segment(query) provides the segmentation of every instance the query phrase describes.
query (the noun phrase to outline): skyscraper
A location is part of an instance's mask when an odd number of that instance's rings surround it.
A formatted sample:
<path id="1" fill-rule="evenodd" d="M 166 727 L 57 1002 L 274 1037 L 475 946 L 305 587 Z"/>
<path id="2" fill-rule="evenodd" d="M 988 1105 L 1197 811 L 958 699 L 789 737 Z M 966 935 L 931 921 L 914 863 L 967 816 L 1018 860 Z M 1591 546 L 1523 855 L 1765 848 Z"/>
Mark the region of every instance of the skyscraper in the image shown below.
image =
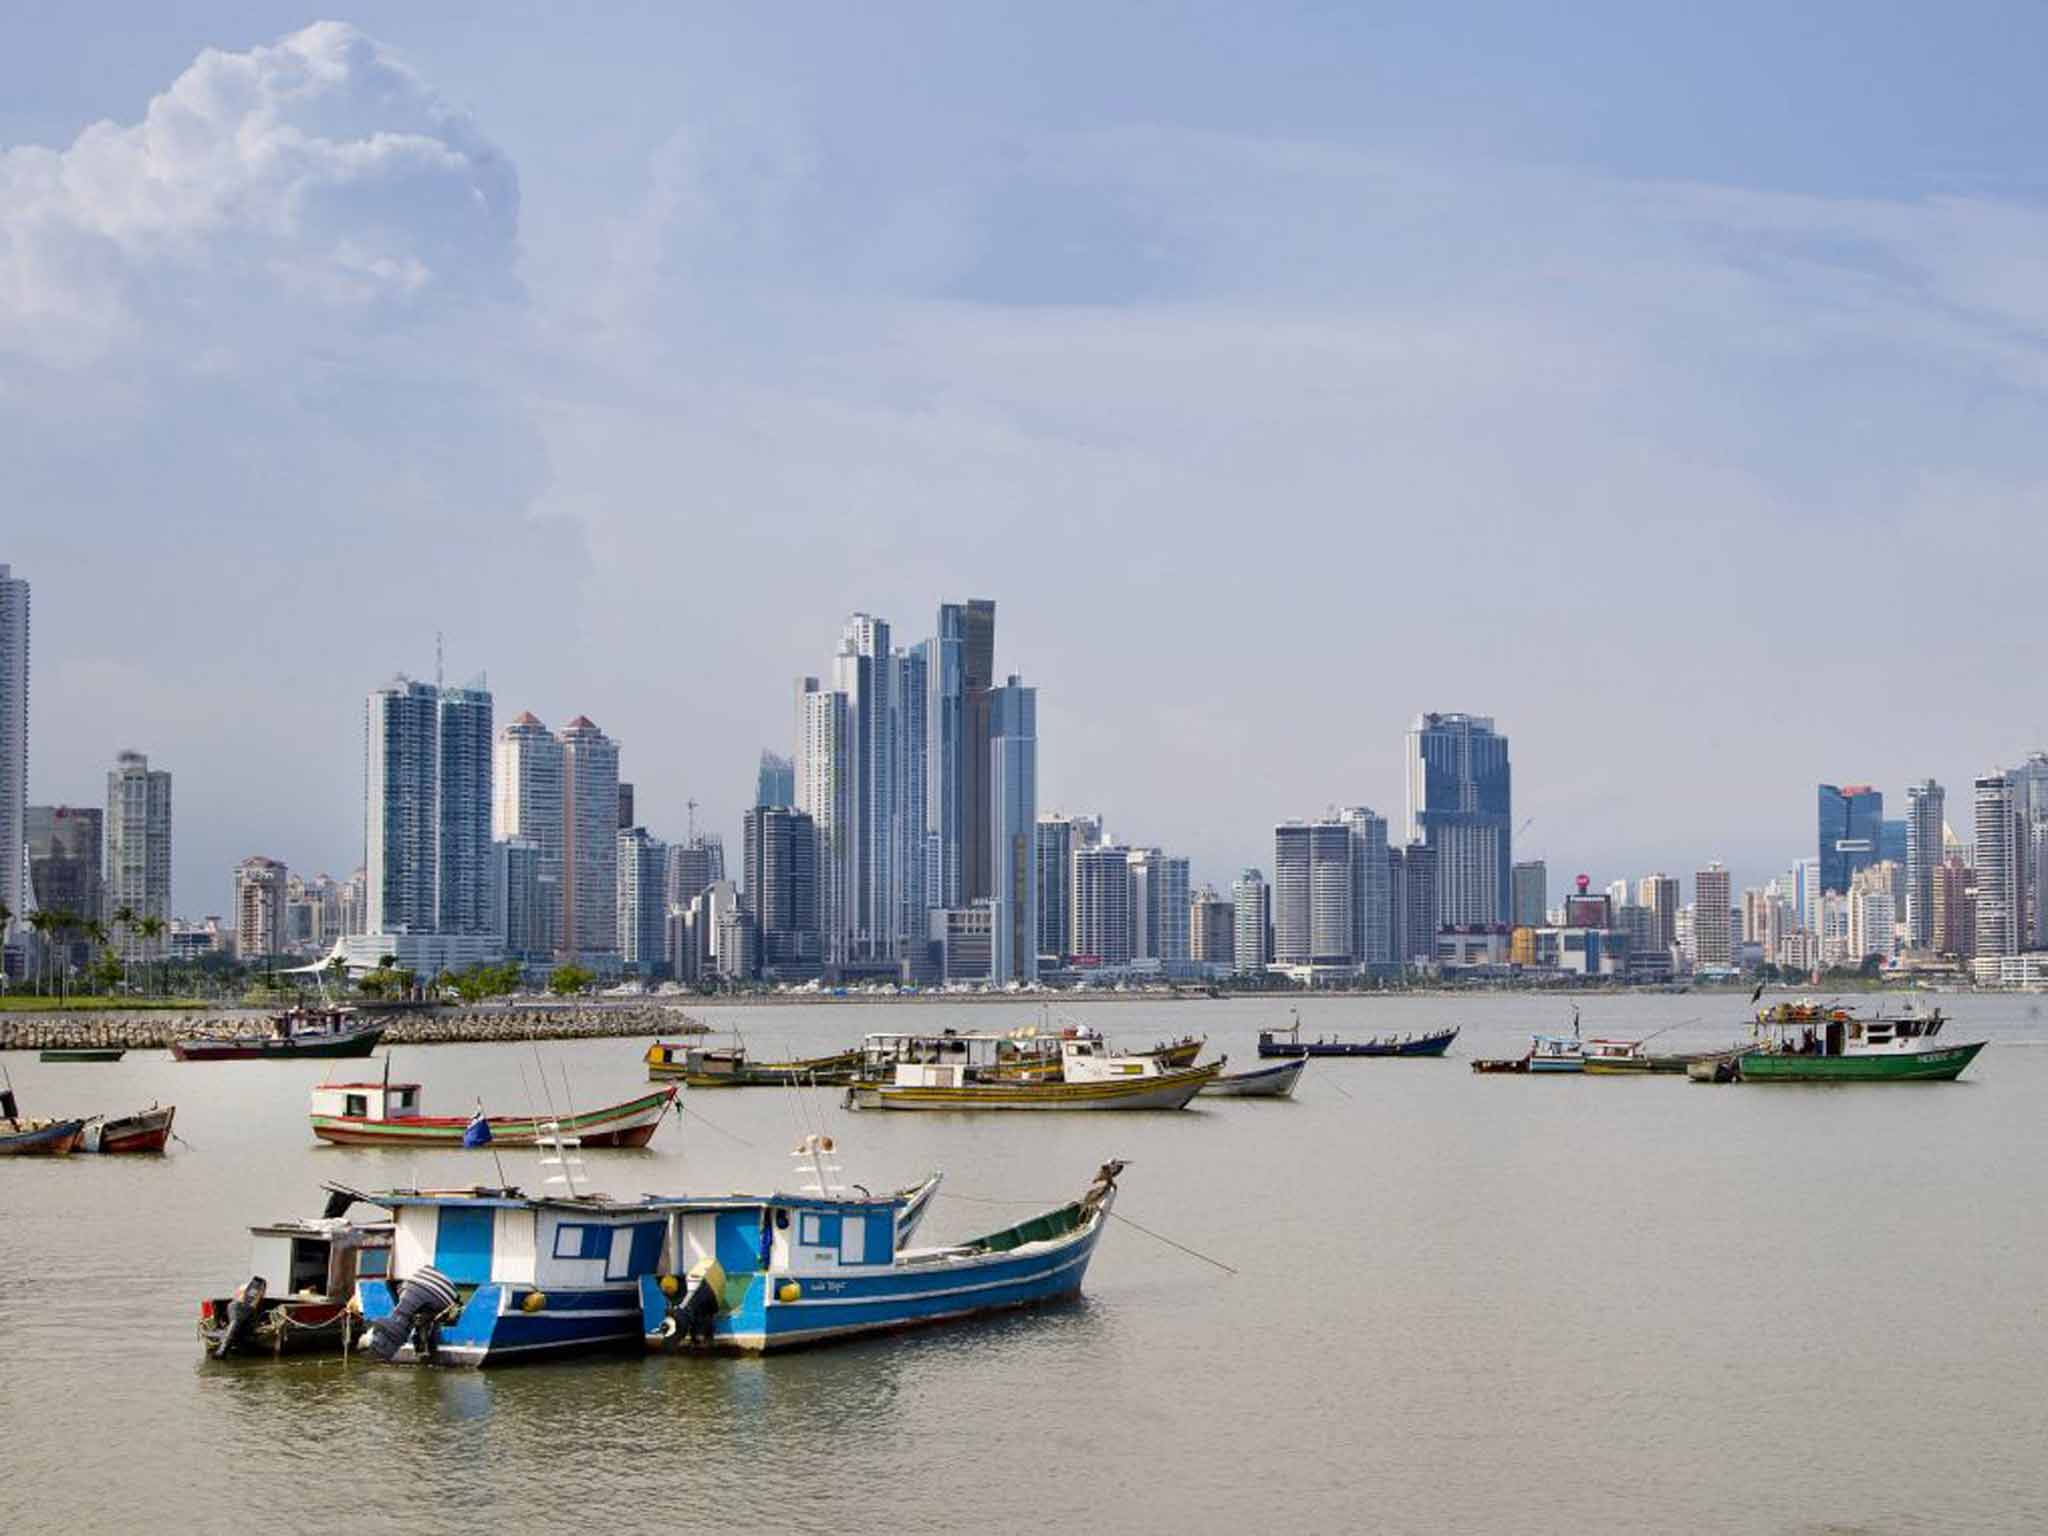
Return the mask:
<path id="1" fill-rule="evenodd" d="M 1409 838 L 1422 841 L 1434 854 L 1439 924 L 1450 926 L 1505 924 L 1511 916 L 1511 773 L 1507 738 L 1496 733 L 1492 717 L 1453 713 L 1419 715 L 1408 733 L 1408 800 Z"/>
<path id="2" fill-rule="evenodd" d="M 107 915 L 103 902 L 103 811 L 97 807 L 29 806 L 26 812 L 26 844 L 29 874 L 28 891 L 37 910 L 67 912 L 83 920 L 103 920 Z M 91 963 L 93 945 L 81 937 L 69 943 L 71 966 L 79 968 Z"/>
<path id="3" fill-rule="evenodd" d="M 851 780 L 850 886 L 845 896 L 852 960 L 871 962 L 891 961 L 897 957 L 899 878 L 900 750 L 896 733 L 899 717 L 892 705 L 893 666 L 888 622 L 865 613 L 856 613 L 847 621 L 835 665 L 835 687 L 846 699 L 848 738 L 846 757 Z"/>
<path id="4" fill-rule="evenodd" d="M 1695 964 L 1701 967 L 1728 967 L 1733 963 L 1731 886 L 1729 872 L 1717 861 L 1695 874 L 1694 932 Z"/>
<path id="5" fill-rule="evenodd" d="M 993 895 L 990 785 L 990 695 L 994 686 L 995 602 L 976 598 L 960 606 L 961 668 L 961 896 L 962 904 Z"/>
<path id="6" fill-rule="evenodd" d="M 580 715 L 571 720 L 561 735 L 563 758 L 563 952 L 571 957 L 617 953 L 617 839 L 619 746 L 586 717 Z"/>
<path id="7" fill-rule="evenodd" d="M 1111 967 L 1128 966 L 1133 957 L 1132 940 L 1130 849 L 1121 846 L 1101 845 L 1076 849 L 1074 854 L 1073 901 L 1074 954 L 1078 963 Z"/>
<path id="8" fill-rule="evenodd" d="M 1868 785 L 1839 786 L 1822 783 L 1818 788 L 1818 849 L 1821 893 L 1847 893 L 1852 875 L 1877 860 L 1882 833 L 1883 807 L 1882 793 Z"/>
<path id="9" fill-rule="evenodd" d="M 634 784 L 622 780 L 618 786 L 618 829 L 624 831 L 639 825 L 636 813 Z"/>
<path id="10" fill-rule="evenodd" d="M 623 964 L 643 979 L 669 976 L 670 972 L 668 956 L 666 882 L 668 845 L 641 826 L 616 831 L 616 946 Z"/>
<path id="11" fill-rule="evenodd" d="M 510 878 L 522 882 L 530 878 L 525 865 L 530 857 L 533 906 L 526 921 L 508 930 L 507 942 L 516 952 L 533 959 L 551 956 L 562 948 L 564 817 L 564 758 L 561 740 L 530 712 L 523 712 L 499 732 L 494 749 L 492 836 L 498 841 L 522 841 L 531 845 L 531 854 L 518 856 Z M 503 920 L 516 922 L 508 913 Z"/>
<path id="12" fill-rule="evenodd" d="M 1547 864 L 1541 860 L 1514 863 L 1510 876 L 1512 882 L 1511 921 L 1516 926 L 1539 927 L 1545 925 L 1547 912 Z"/>
<path id="13" fill-rule="evenodd" d="M 127 908 L 139 919 L 156 918 L 167 924 L 172 916 L 172 776 L 167 770 L 151 769 L 145 754 L 126 750 L 119 754 L 107 781 L 105 878 L 107 910 L 111 913 Z M 143 940 L 133 924 L 121 928 L 118 944 L 124 960 L 150 960 L 162 952 L 162 941 Z"/>
<path id="14" fill-rule="evenodd" d="M 1040 817 L 1036 830 L 1036 854 L 1039 901 L 1039 952 L 1058 965 L 1072 952 L 1070 918 L 1071 908 L 1072 860 L 1075 843 L 1075 826 L 1071 819 L 1059 814 Z"/>
<path id="15" fill-rule="evenodd" d="M 1389 853 L 1386 819 L 1361 806 L 1343 810 L 1340 817 L 1352 830 L 1355 844 L 1353 855 L 1353 961 L 1360 967 L 1389 967 L 1394 961 Z"/>
<path id="16" fill-rule="evenodd" d="M 1200 965 L 1235 970 L 1235 910 L 1232 903 L 1222 898 L 1213 887 L 1205 887 L 1192 897 L 1189 923 L 1191 959 Z"/>
<path id="17" fill-rule="evenodd" d="M 818 921 L 817 826 L 807 813 L 786 808 L 762 806 L 749 811 L 744 820 L 740 906 L 754 921 L 758 959 L 762 974 L 777 980 L 804 980 L 819 974 L 823 957 Z"/>
<path id="18" fill-rule="evenodd" d="M 928 930 L 927 862 L 929 853 L 926 822 L 929 772 L 928 733 L 930 641 L 896 651 L 891 660 L 892 749 L 897 759 L 897 802 L 895 808 L 894 892 L 893 953 L 900 957 L 914 952 Z"/>
<path id="19" fill-rule="evenodd" d="M 2025 919 L 2020 938 L 2021 951 L 2048 949 L 2048 863 L 2048 753 L 2032 752 L 2010 774 L 2014 787 L 2014 810 L 2018 825 L 2015 836 Z"/>
<path id="20" fill-rule="evenodd" d="M 29 893 L 24 880 L 27 802 L 30 623 L 30 588 L 27 580 L 13 577 L 10 566 L 0 563 L 0 902 L 12 915 L 0 925 L 0 944 L 7 940 L 15 924 L 26 918 Z"/>
<path id="21" fill-rule="evenodd" d="M 2022 824 L 2015 800 L 2013 779 L 2007 772 L 1995 769 L 1976 778 L 1973 783 L 1975 838 L 1974 870 L 1976 875 L 1974 957 L 1981 973 L 1996 978 L 2000 957 L 2020 953 L 2023 921 L 2023 885 L 2018 833 Z"/>
<path id="22" fill-rule="evenodd" d="M 1036 779 L 1037 760 L 1036 691 L 1014 676 L 989 694 L 989 822 L 992 918 L 992 980 L 999 986 L 1012 982 L 1031 982 L 1037 980 L 1039 945 L 1039 894 L 1036 840 L 1037 814 Z M 1182 930 L 1185 937 L 1184 864 Z"/>
<path id="23" fill-rule="evenodd" d="M 1351 826 L 1339 820 L 1285 822 L 1275 828 L 1275 871 L 1273 883 L 1273 965 L 1292 968 L 1351 968 L 1356 962 L 1354 952 L 1355 841 Z"/>
<path id="24" fill-rule="evenodd" d="M 435 686 L 401 677 L 369 694 L 365 708 L 365 864 L 368 882 L 368 925 L 371 933 L 433 933 L 439 920 L 437 803 L 439 703 Z"/>
<path id="25" fill-rule="evenodd" d="M 926 643 L 926 810 L 925 814 L 927 903 L 933 908 L 956 909 L 962 907 L 962 848 L 966 814 L 962 801 L 966 788 L 962 763 L 964 690 L 963 654 L 965 617 L 961 604 L 942 604 L 938 611 L 938 634 Z"/>
<path id="26" fill-rule="evenodd" d="M 466 686 L 438 689 L 437 884 L 438 933 L 483 936 L 492 933 L 493 698 L 480 677 Z"/>
<path id="27" fill-rule="evenodd" d="M 717 835 L 697 833 L 686 843 L 674 843 L 669 846 L 666 881 L 666 902 L 672 908 L 687 908 L 704 890 L 726 878 L 722 841 Z"/>
<path id="28" fill-rule="evenodd" d="M 1906 849 L 1905 854 L 1906 916 L 1909 946 L 1917 950 L 1931 950 L 1935 942 L 1934 900 L 1935 876 L 1943 855 L 1944 793 L 1942 787 L 1930 778 L 1907 787 Z"/>
<path id="29" fill-rule="evenodd" d="M 492 905 L 494 929 L 502 934 L 506 952 L 519 960 L 541 962 L 552 958 L 554 951 L 553 935 L 560 920 L 559 859 L 552 864 L 550 877 L 544 885 L 541 878 L 543 860 L 538 840 L 524 835 L 495 839 L 492 845 L 493 892 Z"/>
<path id="30" fill-rule="evenodd" d="M 1400 949 L 1396 959 L 1402 968 L 1435 966 L 1440 905 L 1437 889 L 1437 851 L 1422 842 L 1410 842 L 1405 849 L 1390 850 L 1390 883 L 1394 916 L 1393 930 Z"/>
<path id="31" fill-rule="evenodd" d="M 285 904 L 288 870 L 283 863 L 260 855 L 244 859 L 234 870 L 234 907 L 237 956 L 245 965 L 287 951 L 285 928 Z"/>
<path id="32" fill-rule="evenodd" d="M 1642 877 L 1638 884 L 1637 903 L 1653 915 L 1657 947 L 1668 950 L 1677 944 L 1677 916 L 1681 906 L 1681 887 L 1678 879 L 1659 872 Z"/>
<path id="33" fill-rule="evenodd" d="M 1271 920 L 1269 890 L 1261 872 L 1254 868 L 1246 868 L 1232 885 L 1232 898 L 1235 920 L 1234 952 L 1236 972 L 1241 975 L 1263 976 L 1270 961 L 1269 934 Z"/>
<path id="34" fill-rule="evenodd" d="M 851 724 L 846 694 L 838 690 L 822 688 L 816 676 L 799 680 L 796 764 L 797 807 L 811 815 L 817 828 L 820 920 L 826 963 L 835 965 L 850 957 L 852 948 L 851 894 L 854 883 L 854 783 Z"/>
<path id="35" fill-rule="evenodd" d="M 754 802 L 755 806 L 792 808 L 795 804 L 795 773 L 793 760 L 764 749 L 760 756 L 757 774 L 757 784 Z"/>

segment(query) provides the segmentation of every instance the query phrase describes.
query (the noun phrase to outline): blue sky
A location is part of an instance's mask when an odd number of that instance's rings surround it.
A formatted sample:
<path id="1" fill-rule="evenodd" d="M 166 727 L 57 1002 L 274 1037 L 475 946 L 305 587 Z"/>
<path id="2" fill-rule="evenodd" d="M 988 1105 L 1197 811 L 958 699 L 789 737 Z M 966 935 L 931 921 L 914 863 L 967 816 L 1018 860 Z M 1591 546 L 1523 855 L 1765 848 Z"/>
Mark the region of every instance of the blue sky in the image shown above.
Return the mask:
<path id="1" fill-rule="evenodd" d="M 161 5 L 121 16 L 30 4 L 0 59 L 0 457 L 12 464 L 0 556 L 37 584 L 33 796 L 89 801 L 114 750 L 135 745 L 178 773 L 180 908 L 219 910 L 231 862 L 252 851 L 346 874 L 360 846 L 360 695 L 394 670 L 430 671 L 437 627 L 458 677 L 487 667 L 503 714 L 590 715 L 620 738 L 648 821 L 679 833 L 688 797 L 730 834 L 761 746 L 788 747 L 791 677 L 822 668 L 847 610 L 876 610 L 913 638 L 939 598 L 996 597 L 1001 665 L 1041 685 L 1042 799 L 1194 856 L 1202 877 L 1269 860 L 1273 820 L 1358 802 L 1401 816 L 1400 733 L 1418 709 L 1489 711 L 1513 737 L 1524 850 L 1599 879 L 1724 858 L 1748 881 L 1810 850 L 1813 782 L 1942 777 L 1963 834 L 1968 775 L 2041 743 L 2039 593 L 2047 507 L 2048 227 L 2038 72 L 2048 21 L 2039 7 L 1099 7 L 521 7 L 359 6 L 323 24 L 264 5 Z"/>

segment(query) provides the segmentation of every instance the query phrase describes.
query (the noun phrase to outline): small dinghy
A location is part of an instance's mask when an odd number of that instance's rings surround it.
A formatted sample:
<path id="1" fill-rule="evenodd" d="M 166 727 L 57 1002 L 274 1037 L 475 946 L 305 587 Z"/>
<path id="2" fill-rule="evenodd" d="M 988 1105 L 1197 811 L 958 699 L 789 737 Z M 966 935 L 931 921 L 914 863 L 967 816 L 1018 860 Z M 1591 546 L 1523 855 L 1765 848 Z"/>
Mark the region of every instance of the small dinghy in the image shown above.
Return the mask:
<path id="1" fill-rule="evenodd" d="M 0 1089 L 0 1156 L 67 1156 L 75 1149 L 84 1131 L 86 1122 L 81 1119 L 22 1118 L 10 1085 Z"/>
<path id="2" fill-rule="evenodd" d="M 40 1051 L 39 1060 L 44 1063 L 116 1062 L 122 1059 L 126 1049 L 122 1047 L 81 1047 L 48 1047 Z"/>
<path id="3" fill-rule="evenodd" d="M 1216 1097 L 1289 1098 L 1308 1064 L 1305 1056 L 1275 1066 L 1221 1076 L 1200 1089 L 1200 1097 Z"/>
<path id="4" fill-rule="evenodd" d="M 108 1154 L 159 1153 L 164 1151 L 171 1136 L 176 1107 L 152 1104 L 148 1109 L 127 1116 L 99 1117 L 86 1122 L 79 1150 L 87 1153 Z"/>

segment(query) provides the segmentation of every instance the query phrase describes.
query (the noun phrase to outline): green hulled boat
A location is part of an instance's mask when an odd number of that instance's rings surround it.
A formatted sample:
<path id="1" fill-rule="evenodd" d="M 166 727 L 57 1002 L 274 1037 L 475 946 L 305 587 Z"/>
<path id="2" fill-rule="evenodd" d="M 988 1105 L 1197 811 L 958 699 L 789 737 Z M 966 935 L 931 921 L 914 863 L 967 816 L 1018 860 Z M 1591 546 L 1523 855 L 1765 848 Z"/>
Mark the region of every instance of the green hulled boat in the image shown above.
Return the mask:
<path id="1" fill-rule="evenodd" d="M 39 1059 L 43 1062 L 113 1062 L 121 1060 L 126 1052 L 124 1047 L 49 1047 L 41 1050 Z"/>
<path id="2" fill-rule="evenodd" d="M 1860 1018 L 1848 1009 L 1786 1002 L 1758 1014 L 1757 1029 L 1766 1042 L 1733 1056 L 1733 1073 L 1726 1080 L 1749 1082 L 1860 1082 L 1953 1081 L 1971 1064 L 1986 1042 L 1942 1043 L 1937 1039 L 1947 1021 L 1938 1010 L 1924 1017 L 1910 1014 L 1894 1018 Z"/>

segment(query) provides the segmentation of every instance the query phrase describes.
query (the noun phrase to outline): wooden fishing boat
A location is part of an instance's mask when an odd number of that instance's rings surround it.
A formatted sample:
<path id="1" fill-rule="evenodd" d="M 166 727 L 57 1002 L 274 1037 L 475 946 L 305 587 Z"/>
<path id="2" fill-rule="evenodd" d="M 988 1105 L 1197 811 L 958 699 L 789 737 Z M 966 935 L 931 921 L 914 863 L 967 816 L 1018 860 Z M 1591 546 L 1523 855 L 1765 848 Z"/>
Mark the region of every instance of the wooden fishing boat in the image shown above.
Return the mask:
<path id="1" fill-rule="evenodd" d="M 1735 1060 L 1733 1082 L 1867 1082 L 1953 1081 L 1971 1064 L 1987 1041 L 1945 1044 L 1937 1039 L 1947 1021 L 1942 1015 L 1861 1018 L 1846 1008 L 1781 1004 L 1758 1015 L 1756 1025 L 1763 1042 L 1742 1050 Z"/>
<path id="2" fill-rule="evenodd" d="M 939 1035 L 873 1034 L 865 1038 L 861 1076 L 848 1088 L 848 1107 L 902 1110 L 990 1110 L 1181 1109 L 1222 1072 L 1223 1061 L 1190 1068 L 1166 1068 L 1153 1057 L 1117 1054 L 1092 1034 L 1059 1039 L 1061 1070 L 1055 1078 L 1017 1078 L 999 1074 L 998 1049 L 1010 1036 L 947 1031 Z"/>
<path id="3" fill-rule="evenodd" d="M 39 1061 L 46 1063 L 114 1062 L 121 1060 L 127 1051 L 124 1047 L 82 1047 L 50 1047 L 42 1049 L 39 1054 Z"/>
<path id="4" fill-rule="evenodd" d="M 1260 1068 L 1241 1073 L 1221 1075 L 1200 1090 L 1200 1097 L 1241 1097 L 1286 1098 L 1291 1096 L 1308 1062 L 1304 1056 L 1275 1066 Z"/>
<path id="5" fill-rule="evenodd" d="M 172 1041 L 170 1048 L 176 1060 L 195 1062 L 367 1057 L 385 1034 L 385 1022 L 365 1018 L 348 1009 L 314 1009 L 294 1008 L 272 1017 L 269 1033 L 216 1039 L 200 1037 Z"/>
<path id="6" fill-rule="evenodd" d="M 1576 1033 L 1570 1036 L 1540 1034 L 1532 1036 L 1531 1050 L 1527 1058 L 1527 1070 L 1533 1074 L 1580 1073 L 1584 1071 L 1583 1042 Z"/>
<path id="7" fill-rule="evenodd" d="M 79 1119 L 28 1118 L 21 1116 L 11 1084 L 0 1088 L 0 1156 L 67 1156 L 74 1150 L 82 1136 L 85 1122 Z"/>
<path id="8" fill-rule="evenodd" d="M 536 1146 L 542 1123 L 559 1123 L 561 1135 L 575 1138 L 582 1147 L 634 1148 L 647 1146 L 680 1089 L 673 1083 L 624 1103 L 559 1116 L 555 1121 L 544 1122 L 532 1115 L 485 1115 L 488 1138 L 469 1135 L 476 1117 L 423 1115 L 419 1084 L 399 1082 L 325 1083 L 311 1090 L 311 1131 L 321 1140 L 338 1145 L 457 1149 L 470 1145 L 520 1148 Z"/>
<path id="9" fill-rule="evenodd" d="M 1300 1038 L 1299 1018 L 1286 1032 L 1260 1031 L 1257 1053 L 1263 1058 L 1352 1057 L 1442 1057 L 1460 1032 L 1458 1027 L 1415 1034 L 1376 1036 L 1364 1041 L 1342 1041 L 1330 1036 L 1307 1042 Z"/>
<path id="10" fill-rule="evenodd" d="M 251 1278 L 229 1296 L 203 1299 L 199 1304 L 198 1335 L 206 1351 L 217 1359 L 234 1354 L 267 1356 L 340 1351 L 355 1338 L 360 1323 L 350 1303 L 359 1282 L 381 1279 L 389 1270 L 394 1228 L 389 1218 L 356 1223 L 347 1218 L 351 1205 L 367 1198 L 344 1186 L 329 1184 L 330 1197 L 322 1217 L 252 1226 Z"/>
<path id="11" fill-rule="evenodd" d="M 1152 1057 L 1167 1067 L 1185 1067 L 1194 1065 L 1206 1043 L 1206 1038 L 1187 1035 L 1175 1041 L 1160 1044 L 1148 1051 L 1132 1053 Z"/>
<path id="12" fill-rule="evenodd" d="M 860 1051 L 851 1050 L 820 1057 L 776 1062 L 752 1062 L 743 1046 L 709 1047 L 684 1043 L 655 1042 L 645 1054 L 650 1081 L 677 1079 L 692 1088 L 733 1087 L 842 1086 L 852 1081 L 860 1062 Z"/>
<path id="13" fill-rule="evenodd" d="M 152 1104 L 148 1109 L 126 1116 L 93 1118 L 86 1123 L 79 1150 L 87 1153 L 116 1154 L 162 1153 L 172 1135 L 175 1107 Z"/>
<path id="14" fill-rule="evenodd" d="M 1530 1057 L 1525 1055 L 1517 1058 L 1480 1058 L 1472 1060 L 1471 1067 L 1475 1073 L 1490 1074 L 1526 1074 L 1530 1069 Z"/>

